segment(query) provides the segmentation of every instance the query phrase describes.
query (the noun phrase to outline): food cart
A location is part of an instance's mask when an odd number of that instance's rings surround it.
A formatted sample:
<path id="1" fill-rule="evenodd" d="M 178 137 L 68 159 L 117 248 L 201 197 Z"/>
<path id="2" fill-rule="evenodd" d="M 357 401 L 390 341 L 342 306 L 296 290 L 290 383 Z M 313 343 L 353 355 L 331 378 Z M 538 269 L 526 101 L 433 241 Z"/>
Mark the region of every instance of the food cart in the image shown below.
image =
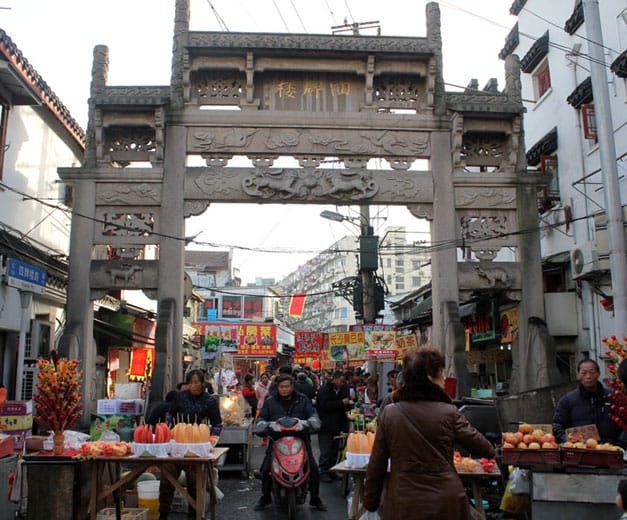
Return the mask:
<path id="1" fill-rule="evenodd" d="M 223 424 L 218 446 L 230 448 L 225 458 L 219 462 L 218 466 L 221 471 L 241 471 L 243 476 L 247 478 L 250 472 L 252 450 L 253 428 L 253 419 L 249 416 L 250 408 L 241 395 L 234 394 L 219 396 L 220 408 Z"/>

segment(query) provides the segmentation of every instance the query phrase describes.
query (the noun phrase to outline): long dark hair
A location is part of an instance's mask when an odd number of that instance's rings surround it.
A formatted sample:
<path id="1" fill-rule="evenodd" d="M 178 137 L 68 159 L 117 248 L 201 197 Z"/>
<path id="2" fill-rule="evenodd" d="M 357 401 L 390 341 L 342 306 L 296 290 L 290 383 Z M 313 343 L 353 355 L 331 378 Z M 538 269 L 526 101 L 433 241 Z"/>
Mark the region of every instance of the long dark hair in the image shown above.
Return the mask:
<path id="1" fill-rule="evenodd" d="M 404 358 L 402 375 L 403 379 L 403 384 L 397 391 L 397 400 L 415 401 L 418 400 L 430 401 L 451 402 L 450 398 L 441 387 L 431 381 L 429 377 L 436 377 L 445 369 L 445 359 L 441 352 L 433 349 L 424 349 L 408 353 Z"/>

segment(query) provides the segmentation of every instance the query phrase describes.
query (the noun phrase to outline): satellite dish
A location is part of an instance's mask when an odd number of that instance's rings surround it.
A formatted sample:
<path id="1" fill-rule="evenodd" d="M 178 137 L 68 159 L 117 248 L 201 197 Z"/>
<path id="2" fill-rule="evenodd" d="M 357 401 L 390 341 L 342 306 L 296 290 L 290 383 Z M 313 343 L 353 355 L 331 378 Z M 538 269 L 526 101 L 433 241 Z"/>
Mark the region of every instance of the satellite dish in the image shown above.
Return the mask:
<path id="1" fill-rule="evenodd" d="M 191 277 L 189 276 L 187 272 L 184 272 L 184 303 L 185 303 L 191 298 L 193 290 L 193 285 Z"/>

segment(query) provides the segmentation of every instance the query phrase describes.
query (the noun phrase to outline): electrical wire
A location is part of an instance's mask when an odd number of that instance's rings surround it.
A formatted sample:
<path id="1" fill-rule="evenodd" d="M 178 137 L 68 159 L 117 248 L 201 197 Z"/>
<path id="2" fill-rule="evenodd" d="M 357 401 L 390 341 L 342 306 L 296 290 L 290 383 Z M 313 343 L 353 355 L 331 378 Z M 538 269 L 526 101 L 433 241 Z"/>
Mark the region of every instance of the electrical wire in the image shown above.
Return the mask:
<path id="1" fill-rule="evenodd" d="M 305 33 L 307 33 L 307 30 L 298 10 L 295 5 L 293 0 L 290 0 L 290 2 L 302 27 Z"/>
<path id="2" fill-rule="evenodd" d="M 557 24 L 538 14 L 531 10 L 527 6 L 523 6 L 521 10 L 527 12 L 552 26 L 553 26 L 563 31 L 564 27 Z M 616 54 L 620 54 L 621 53 L 612 48 L 593 40 L 586 37 L 578 34 L 574 34 L 574 36 L 599 46 Z"/>
<path id="3" fill-rule="evenodd" d="M 148 232 L 144 229 L 112 223 L 104 220 L 78 213 L 68 208 L 55 205 L 11 187 L 0 181 L 0 186 L 8 190 L 19 194 L 26 200 L 33 200 L 45 206 L 56 208 L 76 216 L 98 223 L 106 224 L 120 230 L 139 232 L 148 236 L 160 237 L 217 248 L 228 248 L 266 253 L 315 253 L 320 255 L 336 253 L 359 253 L 359 248 L 349 250 L 341 249 L 324 249 L 302 250 L 271 248 L 272 249 L 255 248 L 237 245 L 215 244 L 215 243 L 192 240 L 185 237 L 175 236 L 157 232 Z M 427 253 L 462 247 L 480 246 L 483 242 L 521 235 L 525 235 L 540 232 L 540 226 L 503 233 L 499 233 L 486 237 L 459 239 L 449 239 L 438 242 L 431 242 L 429 246 L 421 250 Z M 545 228 L 555 228 L 567 224 L 571 224 L 578 221 L 593 218 L 592 214 L 544 225 Z M 404 252 L 395 254 L 406 254 Z"/>
<path id="4" fill-rule="evenodd" d="M 355 23 L 355 19 L 353 15 L 349 5 L 348 0 L 344 0 L 344 3 L 346 7 L 348 14 L 350 17 L 352 23 Z"/>
<path id="5" fill-rule="evenodd" d="M 282 21 L 287 33 L 291 33 L 287 24 L 285 20 L 281 11 L 276 2 L 276 0 L 272 0 L 274 6 L 281 20 Z"/>
<path id="6" fill-rule="evenodd" d="M 330 14 L 331 15 L 332 23 L 333 26 L 338 25 L 336 21 L 336 18 L 334 13 L 328 1 L 329 0 L 325 0 L 325 3 Z"/>
<path id="7" fill-rule="evenodd" d="M 219 25 L 224 31 L 229 32 L 230 32 L 226 24 L 223 19 L 210 0 L 206 0 L 211 9 L 214 14 Z"/>

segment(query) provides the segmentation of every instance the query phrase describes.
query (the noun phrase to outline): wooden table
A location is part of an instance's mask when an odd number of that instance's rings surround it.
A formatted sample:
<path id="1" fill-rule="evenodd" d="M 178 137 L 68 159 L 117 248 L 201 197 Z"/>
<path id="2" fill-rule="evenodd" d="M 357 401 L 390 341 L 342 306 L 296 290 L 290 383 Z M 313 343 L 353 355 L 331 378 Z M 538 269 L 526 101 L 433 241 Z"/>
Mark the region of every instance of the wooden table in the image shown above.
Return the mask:
<path id="1" fill-rule="evenodd" d="M 363 505 L 364 487 L 366 472 L 367 467 L 359 468 L 346 467 L 346 461 L 343 461 L 333 467 L 329 470 L 344 475 L 352 475 L 354 480 L 354 484 L 353 496 L 349 520 L 358 520 L 366 511 Z M 473 497 L 475 504 L 470 504 L 471 514 L 472 520 L 484 520 L 486 519 L 481 490 L 481 480 L 488 478 L 500 478 L 500 473 L 496 465 L 493 473 L 477 472 L 467 472 L 459 471 L 458 473 L 463 481 L 469 483 L 472 489 Z"/>
<path id="2" fill-rule="evenodd" d="M 363 504 L 364 486 L 366 471 L 366 467 L 358 468 L 346 467 L 346 461 L 343 461 L 330 468 L 330 471 L 343 475 L 353 475 L 354 483 L 353 495 L 349 520 L 358 520 L 366 512 Z"/>
<path id="3" fill-rule="evenodd" d="M 474 506 L 471 502 L 470 507 L 471 516 L 473 520 L 484 520 L 486 519 L 481 490 L 481 481 L 485 479 L 496 478 L 500 479 L 501 475 L 498 466 L 495 465 L 493 472 L 487 473 L 483 471 L 475 472 L 470 472 L 458 471 L 458 473 L 464 483 L 469 483 L 471 486 L 474 502 Z"/>
<path id="4" fill-rule="evenodd" d="M 155 467 L 159 469 L 161 478 L 165 477 L 196 511 L 196 520 L 204 520 L 206 490 L 209 490 L 210 520 L 215 520 L 216 516 L 215 508 L 217 503 L 213 468 L 217 460 L 228 451 L 228 448 L 214 448 L 210 457 L 101 457 L 93 459 L 89 513 L 91 520 L 96 520 L 98 504 L 108 496 L 113 494 L 116 504 L 117 515 L 115 519 L 120 520 L 120 492 L 128 483 L 132 482 L 150 467 Z M 197 465 L 196 478 L 196 500 L 193 499 L 178 481 L 178 475 L 171 474 L 167 464 L 188 465 Z M 120 476 L 120 468 L 122 464 L 132 467 L 131 471 L 124 476 Z M 103 482 L 104 472 L 108 470 L 110 483 L 105 487 Z"/>

